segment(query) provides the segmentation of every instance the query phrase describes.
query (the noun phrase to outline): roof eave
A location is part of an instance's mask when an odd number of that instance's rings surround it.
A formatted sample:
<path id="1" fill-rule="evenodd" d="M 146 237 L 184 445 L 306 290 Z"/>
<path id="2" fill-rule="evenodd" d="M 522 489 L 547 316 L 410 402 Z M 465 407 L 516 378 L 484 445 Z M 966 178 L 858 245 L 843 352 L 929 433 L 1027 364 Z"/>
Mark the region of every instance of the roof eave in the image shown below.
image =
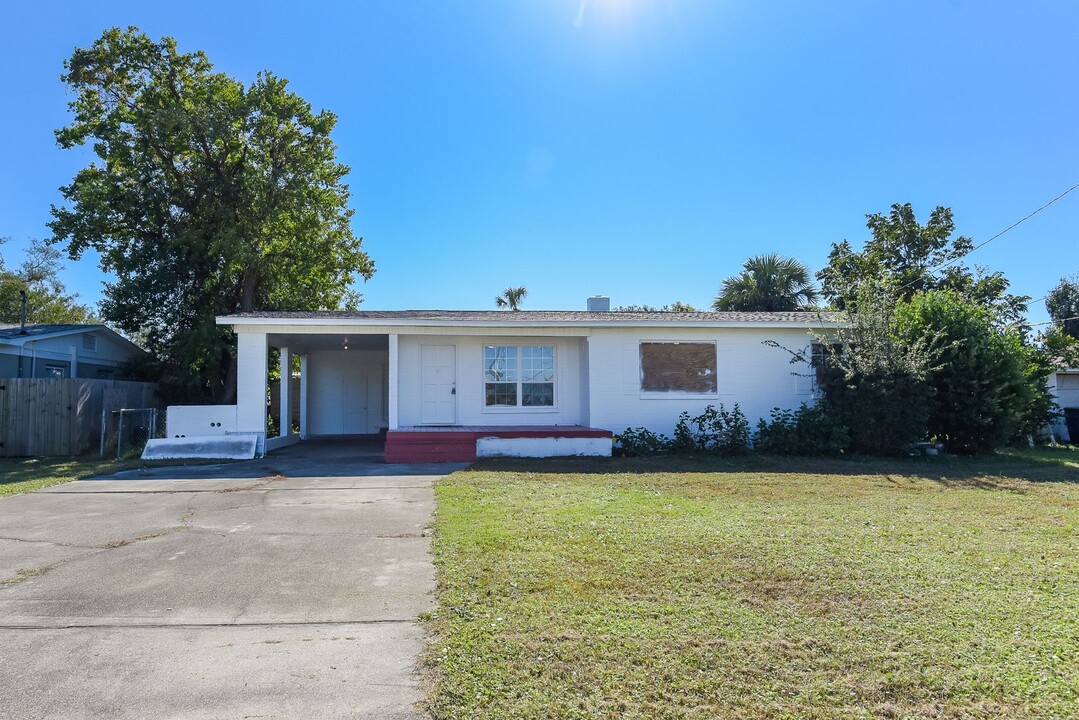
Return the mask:
<path id="1" fill-rule="evenodd" d="M 300 318 L 229 316 L 220 316 L 216 318 L 217 325 L 247 326 L 299 325 L 312 326 L 342 326 L 430 327 L 553 328 L 576 327 L 600 328 L 619 327 L 696 327 L 719 328 L 764 328 L 797 329 L 813 327 L 834 328 L 842 327 L 843 323 L 814 317 L 801 321 L 704 321 L 607 320 L 599 321 L 577 320 L 526 320 L 504 321 L 416 319 L 392 318 Z"/>
<path id="2" fill-rule="evenodd" d="M 27 343 L 47 339 L 51 339 L 88 332 L 105 331 L 116 341 L 129 348 L 143 354 L 149 354 L 147 351 L 119 333 L 105 325 L 94 324 L 83 328 L 35 334 L 19 335 L 10 337 L 0 338 L 0 343 L 23 347 Z"/>

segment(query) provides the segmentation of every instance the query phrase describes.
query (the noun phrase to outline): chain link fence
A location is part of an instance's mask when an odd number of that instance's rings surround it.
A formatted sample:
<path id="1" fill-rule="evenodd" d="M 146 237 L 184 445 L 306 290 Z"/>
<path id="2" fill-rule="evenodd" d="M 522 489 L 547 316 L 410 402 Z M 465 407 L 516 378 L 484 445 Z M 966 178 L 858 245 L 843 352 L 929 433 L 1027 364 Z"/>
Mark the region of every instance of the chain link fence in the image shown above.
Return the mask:
<path id="1" fill-rule="evenodd" d="M 100 443 L 100 453 L 102 457 L 115 451 L 116 459 L 139 455 L 149 439 L 162 437 L 164 430 L 163 423 L 159 429 L 157 408 L 125 408 L 111 411 L 102 411 Z"/>

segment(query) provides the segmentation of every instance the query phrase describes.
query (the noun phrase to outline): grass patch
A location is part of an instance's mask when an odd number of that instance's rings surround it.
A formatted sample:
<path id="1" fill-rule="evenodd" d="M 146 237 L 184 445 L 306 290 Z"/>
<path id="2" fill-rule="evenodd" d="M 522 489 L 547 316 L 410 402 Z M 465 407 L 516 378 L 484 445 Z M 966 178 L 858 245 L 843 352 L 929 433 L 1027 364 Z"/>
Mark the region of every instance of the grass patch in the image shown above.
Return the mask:
<path id="1" fill-rule="evenodd" d="M 1073 718 L 1079 708 L 1079 453 L 1047 449 L 968 459 L 944 458 L 827 460 L 756 457 L 724 461 L 684 458 L 485 462 L 438 482 L 434 548 L 439 579 L 437 610 L 426 621 L 433 635 L 424 660 L 433 682 L 428 705 L 435 718 Z"/>
<path id="2" fill-rule="evenodd" d="M 189 461 L 145 461 L 133 458 L 119 460 L 94 456 L 43 458 L 0 458 L 0 497 L 35 491 L 66 482 L 83 478 L 109 474 L 123 470 L 171 465 L 193 464 Z M 216 459 L 214 463 L 222 462 Z"/>

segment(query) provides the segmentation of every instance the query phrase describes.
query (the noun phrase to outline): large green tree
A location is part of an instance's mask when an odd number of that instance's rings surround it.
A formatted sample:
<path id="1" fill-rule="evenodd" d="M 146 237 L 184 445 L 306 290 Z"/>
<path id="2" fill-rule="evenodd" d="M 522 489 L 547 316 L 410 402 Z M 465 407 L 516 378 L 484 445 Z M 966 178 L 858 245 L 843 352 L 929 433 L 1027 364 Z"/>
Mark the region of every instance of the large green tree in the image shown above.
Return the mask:
<path id="1" fill-rule="evenodd" d="M 887 215 L 877 213 L 866 216 L 870 237 L 857 252 L 847 240 L 832 245 L 827 264 L 816 276 L 822 285 L 822 296 L 837 310 L 853 309 L 859 297 L 882 297 L 894 302 L 907 302 L 917 293 L 932 290 L 952 290 L 974 303 L 992 309 L 992 320 L 999 325 L 1022 324 L 1029 297 L 1008 294 L 1009 281 L 999 272 L 991 273 L 982 268 L 970 269 L 960 261 L 974 248 L 970 238 L 956 235 L 952 209 L 937 205 L 924 224 L 919 223 L 910 203 L 893 205 Z"/>
<path id="2" fill-rule="evenodd" d="M 750 258 L 743 265 L 743 270 L 737 275 L 724 280 L 719 293 L 713 303 L 713 309 L 719 311 L 791 311 L 808 308 L 818 297 L 807 267 L 795 258 L 785 257 L 773 253 Z"/>
<path id="3" fill-rule="evenodd" d="M 55 134 L 62 149 L 91 144 L 96 158 L 60 190 L 68 204 L 53 208 L 53 241 L 65 243 L 73 259 L 92 248 L 100 253 L 102 268 L 113 275 L 100 307 L 105 318 L 140 339 L 162 362 L 157 370 L 181 397 L 229 401 L 235 393 L 235 356 L 230 332 L 215 325 L 216 315 L 265 309 L 308 310 L 354 307 L 361 301 L 353 282 L 370 277 L 375 268 L 351 227 L 350 193 L 344 179 L 350 168 L 338 162 L 331 134 L 337 118 L 326 110 L 315 112 L 307 101 L 289 90 L 285 80 L 263 71 L 249 85 L 216 71 L 202 52 L 182 53 L 168 36 L 157 42 L 134 28 L 108 30 L 89 47 L 74 50 L 61 77 L 72 94 L 72 122 Z"/>
<path id="4" fill-rule="evenodd" d="M 6 266 L 3 254 L 0 254 L 0 323 L 16 323 L 21 321 L 22 292 L 26 293 L 26 321 L 32 324 L 79 324 L 97 322 L 93 312 L 89 307 L 78 302 L 78 295 L 68 293 L 59 277 L 61 255 L 55 248 L 39 240 L 34 240 L 26 251 L 23 262 L 16 268 L 10 269 Z M 0 238 L 0 246 L 8 239 Z"/>
<path id="5" fill-rule="evenodd" d="M 1048 294 L 1045 299 L 1045 306 L 1051 318 L 1064 333 L 1072 338 L 1079 339 L 1079 275 L 1063 278 Z"/>

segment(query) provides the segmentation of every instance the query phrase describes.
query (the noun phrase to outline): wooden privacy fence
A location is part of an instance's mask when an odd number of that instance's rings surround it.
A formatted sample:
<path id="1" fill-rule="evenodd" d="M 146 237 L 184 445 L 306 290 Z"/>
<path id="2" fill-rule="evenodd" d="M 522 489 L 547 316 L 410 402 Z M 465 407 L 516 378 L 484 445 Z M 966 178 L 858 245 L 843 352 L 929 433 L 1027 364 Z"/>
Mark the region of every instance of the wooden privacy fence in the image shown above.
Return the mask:
<path id="1" fill-rule="evenodd" d="M 157 408 L 156 384 L 136 382 L 88 379 L 0 378 L 0 456 L 63 456 L 78 455 L 99 449 L 102 413 L 127 408 Z"/>

